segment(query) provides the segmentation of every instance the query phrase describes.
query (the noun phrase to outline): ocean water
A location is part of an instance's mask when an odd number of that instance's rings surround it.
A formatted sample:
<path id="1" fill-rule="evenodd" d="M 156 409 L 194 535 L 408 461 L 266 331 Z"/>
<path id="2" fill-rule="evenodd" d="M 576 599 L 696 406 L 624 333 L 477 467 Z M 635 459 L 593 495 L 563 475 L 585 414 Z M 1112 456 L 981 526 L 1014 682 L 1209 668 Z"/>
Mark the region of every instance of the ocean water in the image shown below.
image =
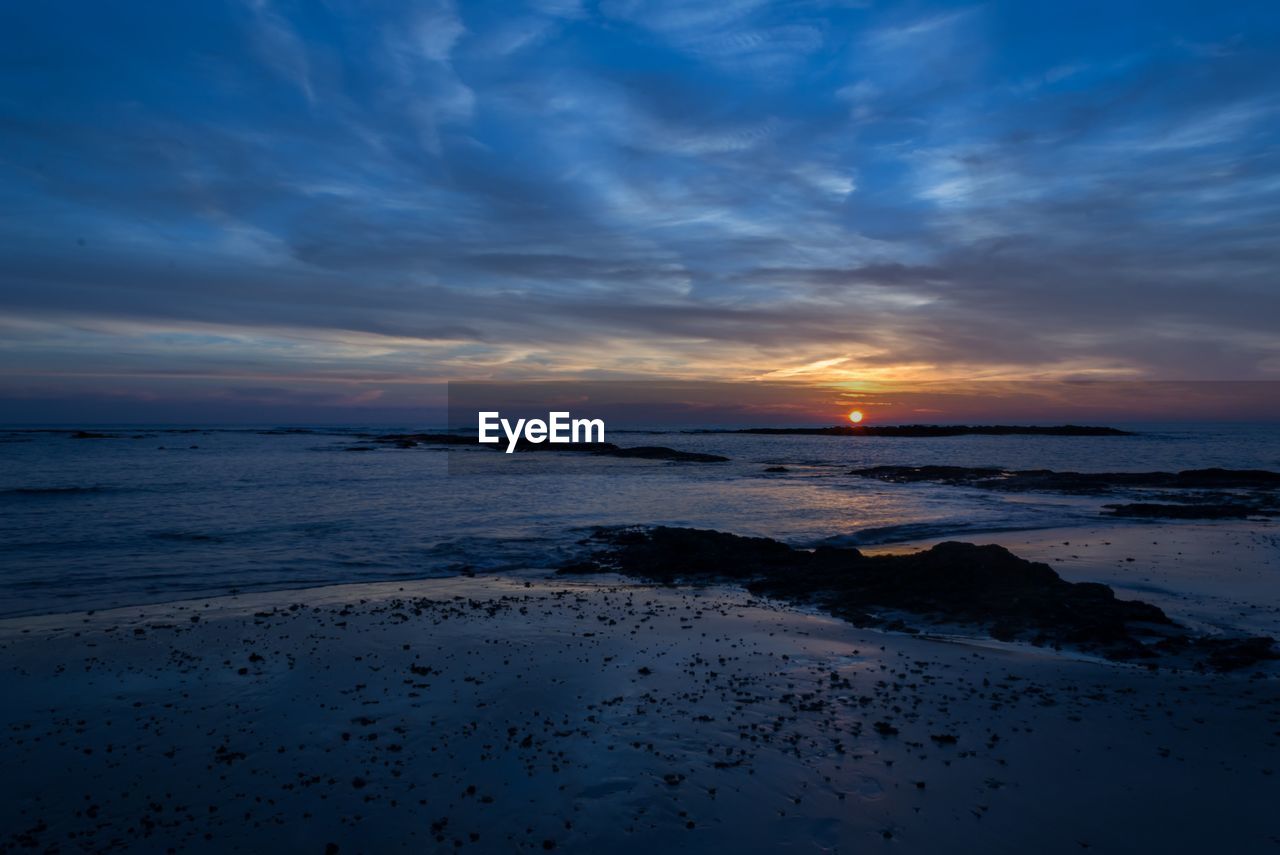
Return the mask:
<path id="1" fill-rule="evenodd" d="M 852 466 L 938 464 L 1089 471 L 1173 470 L 1214 466 L 1280 470 L 1280 440 L 1273 425 L 1138 426 L 1139 435 L 1127 437 L 1010 437 L 892 438 L 612 432 L 608 438 L 621 445 L 660 445 L 727 455 L 729 464 L 690 464 L 549 453 L 505 455 L 482 449 L 449 452 L 426 447 L 348 453 L 360 427 L 283 431 L 254 428 L 99 428 L 113 439 L 75 439 L 69 430 L 0 430 L 0 616 L 92 609 L 243 591 L 556 566 L 582 549 L 579 540 L 600 525 L 671 524 L 768 536 L 806 547 L 830 538 L 867 544 L 1097 524 L 1103 498 L 1046 494 L 1002 494 L 938 485 L 892 485 L 848 475 Z M 446 464 L 450 454 L 471 454 L 465 475 Z M 791 470 L 777 475 L 763 470 L 780 463 Z"/>

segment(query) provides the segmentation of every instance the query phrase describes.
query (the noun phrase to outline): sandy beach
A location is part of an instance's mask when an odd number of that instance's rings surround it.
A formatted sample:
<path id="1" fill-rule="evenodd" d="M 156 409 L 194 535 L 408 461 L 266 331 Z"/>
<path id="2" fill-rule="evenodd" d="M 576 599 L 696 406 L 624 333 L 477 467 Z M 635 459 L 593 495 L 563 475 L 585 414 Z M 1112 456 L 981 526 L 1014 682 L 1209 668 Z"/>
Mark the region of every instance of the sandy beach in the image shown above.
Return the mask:
<path id="1" fill-rule="evenodd" d="M 332 587 L 0 621 L 0 672 L 5 680 L 3 849 L 39 851 L 487 851 L 994 852 L 1273 851 L 1280 846 L 1280 676 L 1274 662 L 1226 675 L 1152 669 L 1026 646 L 880 632 L 758 598 L 734 587 L 662 587 L 609 576 L 573 579 L 531 573 Z"/>

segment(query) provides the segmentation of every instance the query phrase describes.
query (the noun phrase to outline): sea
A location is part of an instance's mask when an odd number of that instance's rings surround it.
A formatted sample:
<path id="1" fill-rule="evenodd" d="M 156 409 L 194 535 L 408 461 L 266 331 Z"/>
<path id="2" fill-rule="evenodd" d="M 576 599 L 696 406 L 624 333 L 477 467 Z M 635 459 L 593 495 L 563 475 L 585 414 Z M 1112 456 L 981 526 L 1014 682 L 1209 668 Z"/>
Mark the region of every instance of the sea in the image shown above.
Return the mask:
<path id="1" fill-rule="evenodd" d="M 90 426 L 0 429 L 0 616 L 50 614 L 254 591 L 302 588 L 332 584 L 553 568 L 581 554 L 584 540 L 599 526 L 671 524 L 771 537 L 805 548 L 826 542 L 869 546 L 1098 524 L 1109 497 L 1029 493 L 1007 494 L 936 484 L 890 484 L 849 474 L 852 468 L 880 465 L 945 465 L 1081 471 L 1170 471 L 1209 467 L 1280 469 L 1280 432 L 1274 424 L 1123 425 L 1133 436 L 962 436 L 941 438 L 762 435 L 661 430 L 611 431 L 606 439 L 621 445 L 655 445 L 727 456 L 725 464 L 611 458 L 558 452 L 504 454 L 487 449 L 394 448 L 352 453 L 364 435 L 425 429 L 412 426 Z M 450 466 L 450 457 L 460 453 L 476 466 Z M 77 431 L 104 435 L 79 439 Z"/>

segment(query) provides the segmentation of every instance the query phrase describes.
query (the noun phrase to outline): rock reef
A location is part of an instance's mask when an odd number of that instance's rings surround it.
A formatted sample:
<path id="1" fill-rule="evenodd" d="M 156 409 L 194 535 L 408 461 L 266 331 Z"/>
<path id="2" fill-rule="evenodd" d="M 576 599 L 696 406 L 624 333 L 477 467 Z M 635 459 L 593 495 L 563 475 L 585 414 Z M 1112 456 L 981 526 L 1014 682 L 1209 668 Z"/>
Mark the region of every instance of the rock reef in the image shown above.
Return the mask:
<path id="1" fill-rule="evenodd" d="M 819 428 L 794 427 L 790 428 L 754 428 L 698 431 L 696 432 L 778 435 L 865 436 L 888 437 L 946 437 L 972 435 L 1006 436 L 1015 435 L 1060 436 L 1131 436 L 1136 434 L 1131 432 L 1109 427 L 1068 425 L 1052 426 L 982 425 L 838 425 Z"/>
<path id="2" fill-rule="evenodd" d="M 1087 495 L 1104 495 L 1122 491 L 1139 491 L 1147 499 L 1155 498 L 1164 500 L 1106 504 L 1103 512 L 1116 517 L 1164 519 L 1241 519 L 1256 516 L 1280 516 L 1280 473 L 1265 470 L 1209 468 L 1171 472 L 1116 472 L 1086 473 L 1046 470 L 1006 470 L 992 467 L 928 466 L 902 466 L 886 465 L 851 470 L 850 474 L 892 483 L 927 482 L 989 490 L 1015 492 L 1053 492 Z"/>
<path id="3" fill-rule="evenodd" d="M 1072 492 L 1104 492 L 1120 489 L 1242 489 L 1267 490 L 1280 489 L 1280 473 L 1264 470 L 1243 470 L 1212 468 L 1166 472 L 1116 472 L 1086 473 L 1046 470 L 1007 470 L 991 467 L 929 466 L 904 466 L 886 465 L 851 470 L 850 474 L 895 483 L 932 482 L 997 490 Z"/>
<path id="4" fill-rule="evenodd" d="M 868 556 L 853 548 L 820 547 L 812 551 L 796 549 L 775 540 L 696 529 L 657 527 L 598 530 L 587 542 L 599 547 L 587 560 L 560 568 L 562 574 L 615 572 L 665 583 L 729 581 L 742 584 L 753 593 L 818 607 L 858 625 L 912 631 L 903 613 L 937 624 L 961 624 L 979 627 L 996 639 L 1025 641 L 1042 646 L 1069 646 L 1117 660 L 1152 659 L 1168 654 L 1188 654 L 1202 667 L 1240 667 L 1274 655 L 1271 639 L 1215 639 L 1212 657 L 1202 647 L 1206 640 L 1191 637 L 1159 608 L 1146 602 L 1118 599 L 1110 587 L 1096 583 L 1070 583 L 1045 564 L 1021 559 L 1000 546 L 949 542 L 912 554 Z"/>
<path id="5" fill-rule="evenodd" d="M 615 457 L 683 462 L 727 462 L 729 458 L 714 454 L 684 451 L 662 446 L 646 446 L 624 447 L 611 443 L 533 443 L 521 438 L 514 449 L 519 452 L 566 452 Z M 409 434 L 390 434 L 366 437 L 370 442 L 402 448 L 411 448 L 423 445 L 438 445 L 462 447 L 477 447 L 505 451 L 505 444 L 499 445 L 480 444 L 475 437 L 458 434 L 438 433 L 413 433 Z"/>

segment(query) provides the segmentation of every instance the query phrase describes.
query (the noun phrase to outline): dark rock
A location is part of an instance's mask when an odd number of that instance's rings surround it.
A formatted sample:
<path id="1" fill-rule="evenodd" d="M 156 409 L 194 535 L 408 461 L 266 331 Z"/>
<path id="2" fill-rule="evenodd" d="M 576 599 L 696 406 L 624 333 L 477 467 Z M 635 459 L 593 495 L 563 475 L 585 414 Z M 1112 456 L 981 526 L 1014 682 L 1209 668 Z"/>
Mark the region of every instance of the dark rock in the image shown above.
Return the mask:
<path id="1" fill-rule="evenodd" d="M 1141 497 L 1172 499 L 1174 503 L 1145 501 L 1104 506 L 1113 516 L 1139 518 L 1197 519 L 1236 519 L 1259 515 L 1271 516 L 1280 513 L 1275 494 L 1280 488 L 1280 473 L 1263 470 L 1236 470 L 1212 468 L 1171 472 L 1100 473 L 1059 472 L 1048 470 L 1006 470 L 988 467 L 929 466 L 879 466 L 852 470 L 850 474 L 895 483 L 928 482 L 998 491 L 1022 492 L 1031 491 L 1094 495 L 1103 495 L 1121 491 L 1137 492 Z"/>
<path id="2" fill-rule="evenodd" d="M 420 444 L 468 446 L 478 444 L 476 438 L 458 434 L 438 433 L 414 433 L 407 434 L 363 435 L 359 438 L 382 444 L 398 445 L 402 447 L 414 447 Z"/>
<path id="3" fill-rule="evenodd" d="M 971 435 L 998 435 L 1107 436 L 1133 436 L 1132 432 L 1109 427 L 1068 425 L 1052 426 L 980 425 L 865 425 L 851 426 L 839 425 L 819 428 L 751 428 L 732 430 L 709 430 L 697 432 L 779 435 L 867 436 L 902 437 L 945 437 Z"/>
<path id="4" fill-rule="evenodd" d="M 1264 470 L 1236 470 L 1213 468 L 1175 472 L 1095 473 L 1059 472 L 1048 470 L 1006 470 L 986 467 L 928 466 L 878 466 L 851 470 L 850 474 L 895 483 L 932 482 L 994 490 L 1069 492 L 1106 492 L 1118 489 L 1244 489 L 1267 490 L 1280 489 L 1280 473 Z"/>
<path id="5" fill-rule="evenodd" d="M 591 541 L 609 546 L 589 561 L 562 567 L 560 573 L 592 573 L 609 571 L 666 582 L 674 582 L 679 579 L 703 578 L 744 580 L 794 568 L 799 556 L 809 556 L 782 543 L 765 538 L 745 537 L 709 530 L 663 527 L 648 529 L 614 529 L 597 531 Z"/>
<path id="6" fill-rule="evenodd" d="M 613 443 L 532 443 L 522 438 L 516 443 L 515 452 L 568 452 L 627 458 L 662 460 L 681 462 L 726 462 L 729 458 L 720 455 L 685 451 L 659 446 L 621 447 Z M 393 434 L 371 437 L 372 442 L 393 445 L 400 448 L 411 448 L 420 445 L 469 446 L 480 447 L 505 452 L 507 447 L 507 440 L 494 444 L 480 444 L 476 437 L 457 434 L 421 433 L 417 434 Z"/>
<path id="7" fill-rule="evenodd" d="M 785 466 L 772 466 L 764 469 L 764 472 L 771 473 L 783 473 L 791 471 Z"/>
<path id="8" fill-rule="evenodd" d="M 687 528 L 601 529 L 588 542 L 601 546 L 589 560 L 560 568 L 562 574 L 616 572 L 670 584 L 678 582 L 739 582 L 756 594 L 815 605 L 857 624 L 887 626 L 907 612 L 933 621 L 979 626 L 998 639 L 1027 641 L 1040 645 L 1069 645 L 1120 660 L 1153 657 L 1182 643 L 1195 654 L 1231 668 L 1271 647 L 1269 641 L 1221 646 L 1188 636 L 1159 607 L 1140 601 L 1118 599 L 1106 584 L 1067 582 L 1046 564 L 1021 559 L 1000 546 L 949 542 L 908 555 L 867 556 L 852 548 L 820 547 L 810 552 L 769 539 Z"/>
<path id="9" fill-rule="evenodd" d="M 727 462 L 729 458 L 714 454 L 683 451 L 659 446 L 619 447 L 610 443 L 588 444 L 584 450 L 588 453 L 627 458 L 666 460 L 682 462 Z M 564 446 L 552 446 L 549 450 L 558 450 Z"/>

